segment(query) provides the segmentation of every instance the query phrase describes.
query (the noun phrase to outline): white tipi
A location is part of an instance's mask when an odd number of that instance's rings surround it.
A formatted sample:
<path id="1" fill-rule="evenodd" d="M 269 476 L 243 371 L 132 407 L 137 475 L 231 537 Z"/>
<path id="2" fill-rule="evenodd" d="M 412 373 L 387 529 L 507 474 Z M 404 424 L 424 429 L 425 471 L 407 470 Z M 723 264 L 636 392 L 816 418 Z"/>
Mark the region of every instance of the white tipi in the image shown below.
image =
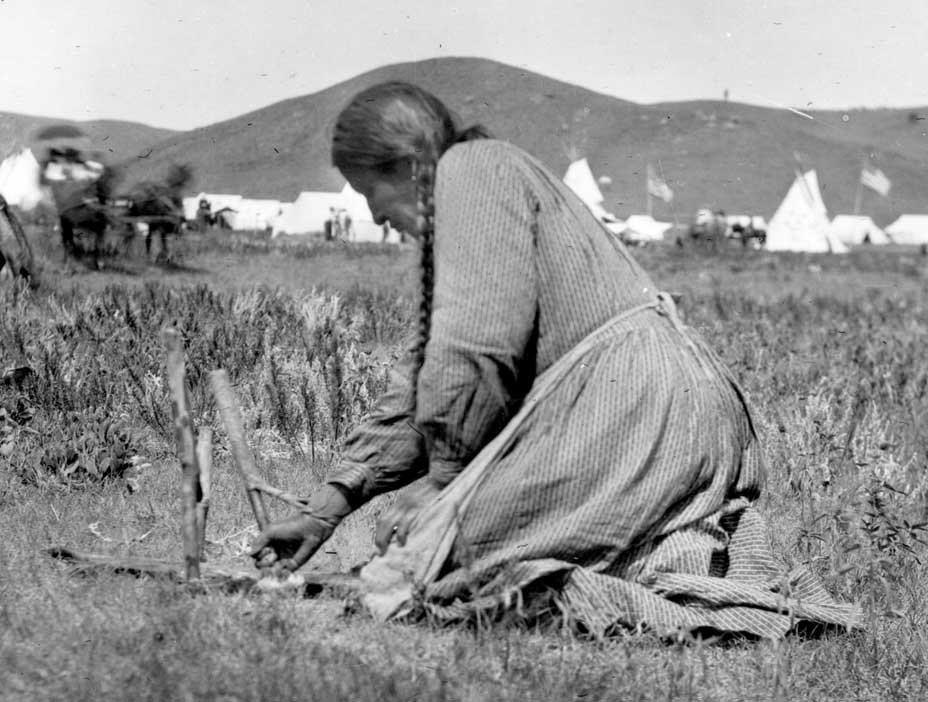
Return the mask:
<path id="1" fill-rule="evenodd" d="M 0 163 L 0 192 L 9 204 L 27 211 L 32 210 L 40 202 L 46 198 L 46 194 L 40 183 L 40 167 L 31 149 L 25 148 L 18 152 L 11 154 Z"/>
<path id="2" fill-rule="evenodd" d="M 790 251 L 846 253 L 848 248 L 832 234 L 826 208 L 822 198 L 815 169 L 802 174 L 798 174 L 778 209 L 769 222 L 767 233 L 766 248 L 773 251 Z"/>
<path id="3" fill-rule="evenodd" d="M 606 212 L 603 206 L 604 198 L 596 182 L 586 157 L 570 163 L 563 180 L 563 181 L 593 212 L 599 219 Z"/>
<path id="4" fill-rule="evenodd" d="M 562 181 L 584 202 L 598 220 L 614 233 L 619 233 L 625 228 L 621 221 L 603 208 L 604 198 L 586 158 L 582 158 L 570 164 Z"/>

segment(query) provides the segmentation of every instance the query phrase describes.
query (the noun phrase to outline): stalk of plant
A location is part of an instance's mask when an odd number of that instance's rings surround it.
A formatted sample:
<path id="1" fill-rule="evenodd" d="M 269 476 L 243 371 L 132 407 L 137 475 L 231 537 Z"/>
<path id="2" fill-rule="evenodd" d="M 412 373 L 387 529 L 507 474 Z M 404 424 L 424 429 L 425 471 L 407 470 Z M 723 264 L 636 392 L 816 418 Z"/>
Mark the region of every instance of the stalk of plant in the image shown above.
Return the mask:
<path id="1" fill-rule="evenodd" d="M 172 397 L 172 413 L 174 420 L 176 442 L 183 473 L 182 482 L 182 494 L 183 514 L 182 525 L 184 560 L 187 580 L 198 580 L 200 576 L 200 525 L 198 525 L 198 504 L 203 498 L 200 481 L 200 473 L 194 436 L 188 408 L 188 400 L 184 372 L 184 358 L 183 343 L 179 332 L 172 328 L 165 328 L 161 334 L 167 351 L 167 374 Z M 202 514 L 202 527 L 205 531 L 205 513 Z"/>

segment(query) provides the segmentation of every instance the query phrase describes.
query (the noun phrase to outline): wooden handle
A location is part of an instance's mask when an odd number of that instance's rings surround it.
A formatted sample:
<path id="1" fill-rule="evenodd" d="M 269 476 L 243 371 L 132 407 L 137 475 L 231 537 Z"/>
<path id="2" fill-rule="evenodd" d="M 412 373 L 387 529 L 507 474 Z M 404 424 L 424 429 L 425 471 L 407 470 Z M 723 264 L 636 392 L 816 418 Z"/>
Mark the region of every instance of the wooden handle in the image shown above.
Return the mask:
<path id="1" fill-rule="evenodd" d="M 255 486 L 265 484 L 258 473 L 253 455 L 246 442 L 242 420 L 234 394 L 226 371 L 220 369 L 210 373 L 210 379 L 218 410 L 227 433 L 235 465 L 245 484 L 247 495 L 260 530 L 264 531 L 269 521 L 261 493 Z"/>

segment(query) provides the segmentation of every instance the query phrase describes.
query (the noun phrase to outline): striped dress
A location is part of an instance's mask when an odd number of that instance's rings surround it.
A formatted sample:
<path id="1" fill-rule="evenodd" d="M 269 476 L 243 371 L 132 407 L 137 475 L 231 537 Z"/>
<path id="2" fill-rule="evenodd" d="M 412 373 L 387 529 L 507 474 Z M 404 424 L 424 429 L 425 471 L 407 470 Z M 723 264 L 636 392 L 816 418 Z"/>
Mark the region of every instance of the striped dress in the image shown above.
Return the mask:
<path id="1" fill-rule="evenodd" d="M 501 141 L 481 140 L 453 146 L 438 162 L 435 190 L 435 281 L 431 333 L 415 392 L 401 368 L 373 416 L 348 439 L 340 466 L 330 478 L 364 500 L 427 475 L 448 486 L 416 519 L 405 547 L 394 544 L 361 571 L 370 593 L 364 599 L 373 612 L 388 617 L 420 606 L 449 619 L 510 605 L 530 606 L 532 593 L 554 590 L 559 607 L 587 630 L 601 634 L 616 627 L 649 628 L 665 634 L 704 628 L 774 637 L 784 635 L 799 621 L 852 626 L 856 616 L 852 608 L 834 602 L 809 572 L 786 572 L 769 554 L 763 522 L 752 506 L 761 489 L 765 468 L 748 410 L 734 378 L 699 337 L 681 324 L 672 305 L 621 244 L 557 178 L 527 153 Z"/>

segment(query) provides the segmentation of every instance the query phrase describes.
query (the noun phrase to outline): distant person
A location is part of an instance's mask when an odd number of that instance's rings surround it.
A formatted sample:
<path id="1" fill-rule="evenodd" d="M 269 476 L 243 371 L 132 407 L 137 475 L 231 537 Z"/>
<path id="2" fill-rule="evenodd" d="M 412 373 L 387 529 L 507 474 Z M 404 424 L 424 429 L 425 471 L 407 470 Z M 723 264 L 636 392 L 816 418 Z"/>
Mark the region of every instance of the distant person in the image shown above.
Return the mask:
<path id="1" fill-rule="evenodd" d="M 444 617 L 479 616 L 519 603 L 531 610 L 541 592 L 553 592 L 561 612 L 593 631 L 645 625 L 660 632 L 708 629 L 780 637 L 801 621 L 852 624 L 855 610 L 835 602 L 807 570 L 781 571 L 767 548 L 766 527 L 756 508 L 766 469 L 745 399 L 734 377 L 698 333 L 682 324 L 672 301 L 559 178 L 530 155 L 510 143 L 490 139 L 482 127 L 459 129 L 444 103 L 415 85 L 394 82 L 376 85 L 355 96 L 339 115 L 334 130 L 332 160 L 354 189 L 365 196 L 375 220 L 408 232 L 421 243 L 421 296 L 417 344 L 372 415 L 348 437 L 340 461 L 301 511 L 264 529 L 252 546 L 259 565 L 287 572 L 300 567 L 329 537 L 342 519 L 375 496 L 409 485 L 380 515 L 374 540 L 381 554 L 360 572 L 368 588 Z"/>
<path id="2" fill-rule="evenodd" d="M 332 236 L 332 240 L 338 240 L 342 238 L 342 235 L 338 213 L 335 207 L 330 207 L 330 217 Z"/>
<path id="3" fill-rule="evenodd" d="M 348 241 L 354 241 L 355 235 L 352 219 L 347 210 L 341 210 L 340 215 L 340 226 L 344 239 Z"/>
<path id="4" fill-rule="evenodd" d="M 207 231 L 214 223 L 214 217 L 211 210 L 211 204 L 208 199 L 203 198 L 199 202 L 197 211 L 195 217 L 196 228 L 200 231 Z"/>

